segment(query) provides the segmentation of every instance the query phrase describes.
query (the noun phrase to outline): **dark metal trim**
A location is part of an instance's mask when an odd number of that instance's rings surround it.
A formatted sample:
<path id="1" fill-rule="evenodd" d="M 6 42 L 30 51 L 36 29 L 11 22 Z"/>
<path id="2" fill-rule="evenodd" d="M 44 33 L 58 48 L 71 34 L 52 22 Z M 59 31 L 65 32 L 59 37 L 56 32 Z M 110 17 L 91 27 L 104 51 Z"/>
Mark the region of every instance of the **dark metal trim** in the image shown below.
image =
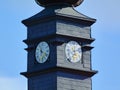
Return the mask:
<path id="1" fill-rule="evenodd" d="M 62 14 L 56 13 L 50 16 L 46 16 L 32 19 L 27 19 L 22 21 L 23 24 L 27 26 L 30 26 L 40 23 L 52 20 L 58 20 L 56 19 L 60 20 L 58 19 L 73 21 L 71 22 L 76 22 L 81 24 L 90 26 L 97 21 L 95 20 L 97 19 L 87 18 L 79 17 L 75 16 Z"/>
<path id="2" fill-rule="evenodd" d="M 55 68 L 51 68 L 44 70 L 37 71 L 29 72 L 23 72 L 19 74 L 23 75 L 28 78 L 31 77 L 43 74 L 46 74 L 47 73 L 60 71 L 61 72 L 74 74 L 81 75 L 89 77 L 91 77 L 99 71 L 91 70 L 87 71 L 89 70 L 77 70 L 68 68 L 60 67 L 53 67 Z"/>
<path id="3" fill-rule="evenodd" d="M 68 38 L 71 40 L 75 40 L 74 39 L 77 41 L 86 42 L 89 44 L 90 44 L 96 39 L 92 38 L 89 38 L 77 37 L 65 35 L 59 34 L 55 34 L 51 35 L 38 38 L 36 38 L 28 40 L 28 39 L 22 41 L 26 44 L 32 44 L 33 42 L 37 42 L 41 40 L 43 41 L 43 40 L 47 41 L 45 40 L 52 39 L 50 40 L 48 41 L 50 42 L 54 42 L 63 43 L 67 41 L 67 37 Z M 85 46 L 88 47 L 90 46 Z M 66 40 L 64 40 L 65 38 Z"/>

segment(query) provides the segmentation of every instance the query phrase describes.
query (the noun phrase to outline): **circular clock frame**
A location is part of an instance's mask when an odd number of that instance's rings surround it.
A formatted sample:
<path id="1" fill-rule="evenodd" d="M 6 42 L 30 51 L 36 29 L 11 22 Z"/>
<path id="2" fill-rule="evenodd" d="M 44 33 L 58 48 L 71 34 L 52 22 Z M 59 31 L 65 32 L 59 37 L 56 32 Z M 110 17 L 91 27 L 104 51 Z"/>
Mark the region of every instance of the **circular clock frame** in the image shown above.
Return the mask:
<path id="1" fill-rule="evenodd" d="M 50 49 L 48 43 L 44 41 L 43 41 L 39 43 L 36 48 L 35 53 L 35 57 L 37 62 L 40 63 L 45 63 L 48 59 L 50 53 Z"/>
<path id="2" fill-rule="evenodd" d="M 74 41 L 69 41 L 66 45 L 65 49 L 66 59 L 71 62 L 74 63 L 80 62 L 82 58 L 82 51 L 81 46 L 78 42 Z"/>

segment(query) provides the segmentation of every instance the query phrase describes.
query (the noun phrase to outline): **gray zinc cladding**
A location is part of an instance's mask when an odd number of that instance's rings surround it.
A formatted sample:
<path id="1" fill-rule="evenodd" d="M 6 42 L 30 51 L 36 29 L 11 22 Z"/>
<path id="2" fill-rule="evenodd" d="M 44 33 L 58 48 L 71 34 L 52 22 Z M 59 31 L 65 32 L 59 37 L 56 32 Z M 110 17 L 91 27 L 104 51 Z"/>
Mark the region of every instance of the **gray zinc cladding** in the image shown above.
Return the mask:
<path id="1" fill-rule="evenodd" d="M 28 90 L 92 90 L 92 84 L 91 77 L 98 72 L 92 70 L 91 61 L 91 52 L 89 48 L 91 48 L 90 45 L 93 40 L 92 41 L 91 32 L 91 26 L 96 20 L 80 13 L 76 11 L 73 7 L 67 6 L 63 5 L 58 5 L 47 7 L 39 13 L 27 19 L 22 21 L 28 28 L 27 31 L 27 38 L 25 41 L 28 46 L 27 50 L 28 52 L 28 67 L 27 72 L 21 73 L 28 78 Z M 83 48 L 82 61 L 77 63 L 72 63 L 66 60 L 65 51 L 64 51 L 66 44 L 69 40 L 74 40 L 80 43 L 83 43 L 80 45 L 88 45 L 87 48 Z M 49 43 L 50 49 L 50 55 L 48 59 L 45 63 L 41 64 L 37 63 L 35 59 L 35 50 L 38 43 L 43 40 L 44 40 Z M 50 38 L 47 36 L 53 36 L 54 34 L 54 37 Z"/>

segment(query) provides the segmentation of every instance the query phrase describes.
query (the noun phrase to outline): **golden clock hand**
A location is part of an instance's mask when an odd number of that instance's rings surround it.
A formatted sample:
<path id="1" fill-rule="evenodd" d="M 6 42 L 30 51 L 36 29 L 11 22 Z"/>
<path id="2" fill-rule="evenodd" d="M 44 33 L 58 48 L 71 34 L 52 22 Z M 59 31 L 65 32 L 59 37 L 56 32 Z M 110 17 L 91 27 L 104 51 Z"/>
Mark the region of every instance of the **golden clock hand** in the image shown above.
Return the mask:
<path id="1" fill-rule="evenodd" d="M 42 54 L 40 57 L 40 61 L 42 61 Z"/>
<path id="2" fill-rule="evenodd" d="M 45 52 L 43 52 L 43 57 L 45 57 Z"/>
<path id="3" fill-rule="evenodd" d="M 44 52 L 43 51 L 41 58 L 42 56 L 42 61 L 43 59 L 43 58 L 47 58 L 47 54 Z"/>
<path id="4" fill-rule="evenodd" d="M 74 60 L 79 56 L 77 52 L 75 52 L 75 54 L 73 56 L 73 60 Z"/>

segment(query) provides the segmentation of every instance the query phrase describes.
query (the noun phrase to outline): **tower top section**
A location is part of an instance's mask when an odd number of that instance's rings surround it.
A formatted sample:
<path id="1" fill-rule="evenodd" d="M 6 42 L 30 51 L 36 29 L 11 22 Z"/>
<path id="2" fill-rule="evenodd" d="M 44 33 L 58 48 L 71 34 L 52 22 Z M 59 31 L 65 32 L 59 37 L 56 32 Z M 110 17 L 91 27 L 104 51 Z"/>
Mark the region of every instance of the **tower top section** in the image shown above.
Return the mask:
<path id="1" fill-rule="evenodd" d="M 46 7 L 50 5 L 63 4 L 64 4 L 76 7 L 77 6 L 78 6 L 85 0 L 35 0 L 37 4 L 43 7 Z"/>

